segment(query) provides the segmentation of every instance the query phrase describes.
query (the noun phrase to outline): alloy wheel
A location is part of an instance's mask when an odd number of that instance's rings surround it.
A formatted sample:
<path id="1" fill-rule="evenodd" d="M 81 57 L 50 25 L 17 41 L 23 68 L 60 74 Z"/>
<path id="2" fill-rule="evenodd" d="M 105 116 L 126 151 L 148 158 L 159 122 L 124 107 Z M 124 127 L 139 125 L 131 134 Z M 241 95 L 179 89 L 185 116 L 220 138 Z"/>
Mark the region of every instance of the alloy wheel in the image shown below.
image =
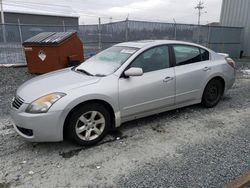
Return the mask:
<path id="1" fill-rule="evenodd" d="M 88 111 L 80 116 L 77 121 L 76 123 L 75 130 L 78 137 L 82 140 L 87 141 L 91 141 L 97 139 L 103 132 L 105 128 L 105 118 L 103 114 L 97 111 Z"/>

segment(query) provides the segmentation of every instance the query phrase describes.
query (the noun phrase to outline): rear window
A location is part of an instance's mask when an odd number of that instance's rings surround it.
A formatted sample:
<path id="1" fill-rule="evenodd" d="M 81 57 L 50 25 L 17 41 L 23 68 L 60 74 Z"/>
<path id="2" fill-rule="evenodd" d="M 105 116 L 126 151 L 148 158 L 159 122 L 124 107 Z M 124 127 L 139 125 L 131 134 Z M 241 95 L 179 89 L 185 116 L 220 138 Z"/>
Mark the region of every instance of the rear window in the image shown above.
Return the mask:
<path id="1" fill-rule="evenodd" d="M 205 50 L 198 47 L 185 45 L 174 45 L 173 47 L 177 66 L 182 65 L 194 63 L 204 61 L 209 60 L 209 52 Z"/>
<path id="2" fill-rule="evenodd" d="M 174 46 L 174 50 L 176 61 L 176 65 L 183 65 L 197 62 L 201 61 L 200 51 L 199 48 L 190 46 L 185 46 L 177 45 L 179 46 Z"/>

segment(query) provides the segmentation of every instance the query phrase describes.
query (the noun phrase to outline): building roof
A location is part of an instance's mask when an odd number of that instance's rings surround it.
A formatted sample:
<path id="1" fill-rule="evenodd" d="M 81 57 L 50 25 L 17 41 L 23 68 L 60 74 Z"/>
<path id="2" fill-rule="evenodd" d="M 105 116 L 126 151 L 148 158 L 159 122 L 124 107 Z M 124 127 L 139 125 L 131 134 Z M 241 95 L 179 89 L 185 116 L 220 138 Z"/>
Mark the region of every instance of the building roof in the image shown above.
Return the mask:
<path id="1" fill-rule="evenodd" d="M 26 6 L 28 7 L 22 6 L 18 7 L 15 5 L 4 5 L 3 10 L 4 8 L 4 12 L 9 13 L 27 14 L 36 15 L 51 16 L 68 17 L 79 18 L 79 16 L 72 8 L 68 6 L 62 7 L 50 6 L 46 7 L 37 5 L 38 6 L 31 5 L 33 6 Z M 31 7 L 34 6 L 34 8 Z"/>

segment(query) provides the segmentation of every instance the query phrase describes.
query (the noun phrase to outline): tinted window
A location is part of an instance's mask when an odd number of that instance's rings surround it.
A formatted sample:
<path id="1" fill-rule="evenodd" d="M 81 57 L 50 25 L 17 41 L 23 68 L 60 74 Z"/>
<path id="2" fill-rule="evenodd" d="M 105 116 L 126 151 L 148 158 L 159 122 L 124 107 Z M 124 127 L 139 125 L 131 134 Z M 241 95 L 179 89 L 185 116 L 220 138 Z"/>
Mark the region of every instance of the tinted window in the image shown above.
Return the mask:
<path id="1" fill-rule="evenodd" d="M 183 46 L 177 45 L 179 46 L 173 46 L 176 59 L 176 65 L 183 65 L 197 62 L 201 61 L 201 57 L 199 48 L 190 46 Z"/>
<path id="2" fill-rule="evenodd" d="M 202 61 L 210 60 L 209 59 L 209 52 L 203 49 L 200 49 L 201 57 Z"/>
<path id="3" fill-rule="evenodd" d="M 130 66 L 131 67 L 138 67 L 143 69 L 143 72 L 149 72 L 167 68 L 170 66 L 168 46 L 160 46 L 148 50 L 139 55 L 135 60 Z"/>

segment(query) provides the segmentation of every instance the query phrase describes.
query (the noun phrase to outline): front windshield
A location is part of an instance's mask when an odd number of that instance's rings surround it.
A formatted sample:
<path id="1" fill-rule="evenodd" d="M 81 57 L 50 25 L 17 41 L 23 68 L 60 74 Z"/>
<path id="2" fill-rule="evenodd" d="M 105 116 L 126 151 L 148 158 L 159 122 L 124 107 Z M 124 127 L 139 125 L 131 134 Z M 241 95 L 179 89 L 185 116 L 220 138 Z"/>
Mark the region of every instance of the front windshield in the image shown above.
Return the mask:
<path id="1" fill-rule="evenodd" d="M 118 46 L 114 46 L 112 47 L 107 49 L 90 58 L 76 68 L 75 70 L 83 70 L 91 75 L 96 76 L 105 76 L 110 74 L 116 71 L 122 64 L 126 62 L 126 60 L 134 54 L 138 49 L 139 48 L 127 47 Z"/>

